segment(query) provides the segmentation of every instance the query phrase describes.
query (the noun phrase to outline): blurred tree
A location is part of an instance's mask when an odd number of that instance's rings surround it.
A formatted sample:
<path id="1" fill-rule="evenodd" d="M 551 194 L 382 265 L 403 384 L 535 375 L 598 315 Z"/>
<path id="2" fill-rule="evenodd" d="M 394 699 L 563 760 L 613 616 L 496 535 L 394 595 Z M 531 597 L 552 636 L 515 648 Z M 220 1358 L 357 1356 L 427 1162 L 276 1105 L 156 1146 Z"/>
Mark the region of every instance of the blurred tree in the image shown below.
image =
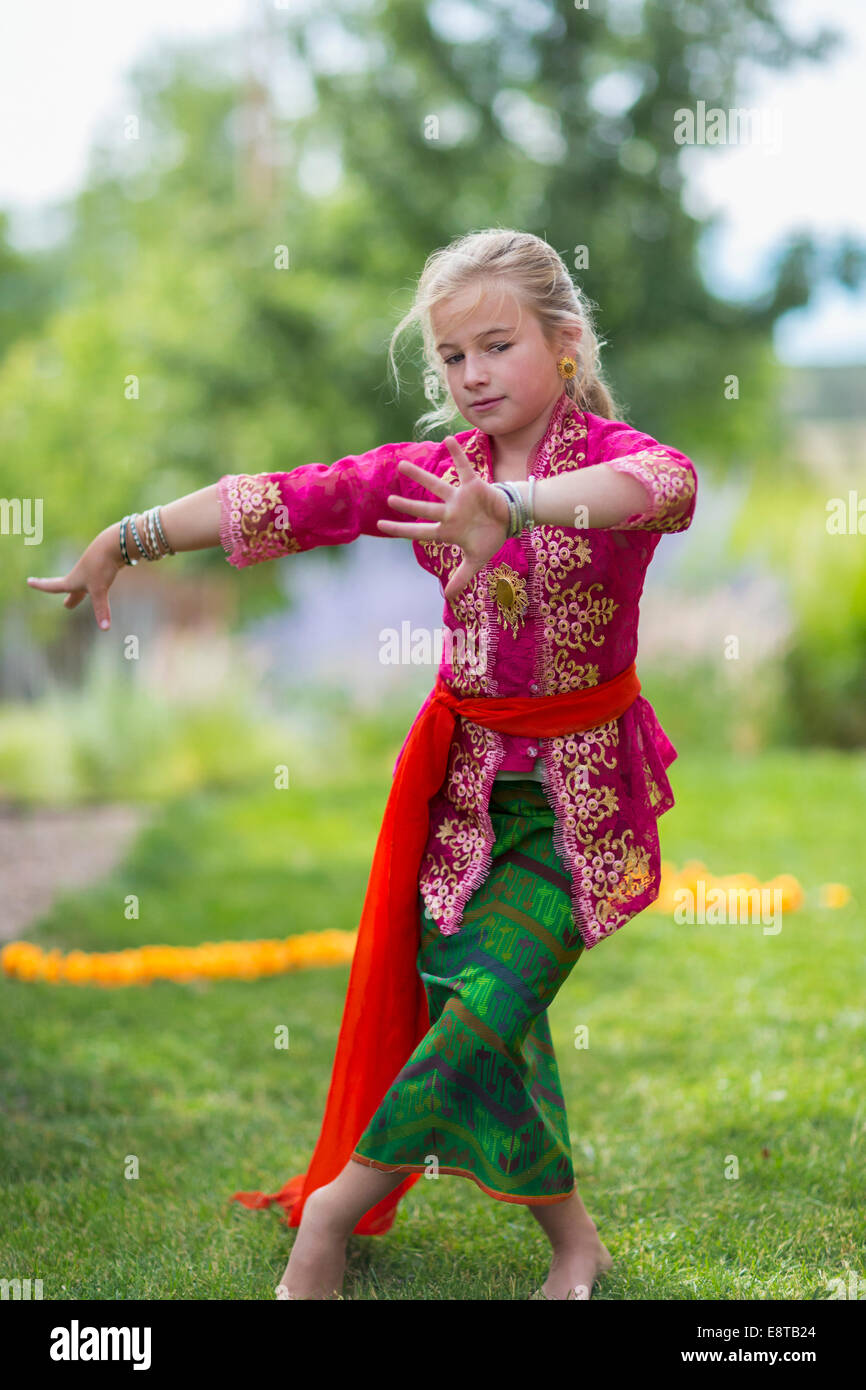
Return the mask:
<path id="1" fill-rule="evenodd" d="M 777 446 L 771 332 L 777 318 L 808 301 L 821 276 L 862 278 L 862 263 L 841 251 L 821 262 L 812 239 L 796 235 L 777 248 L 773 281 L 755 302 L 735 304 L 711 294 L 700 273 L 698 242 L 715 220 L 690 214 L 682 202 L 687 172 L 674 134 L 678 110 L 735 107 L 745 61 L 781 68 L 800 60 L 821 61 L 840 40 L 826 29 L 809 41 L 792 38 L 771 1 L 614 0 L 600 7 L 540 1 L 469 0 L 429 5 L 387 0 L 373 12 L 338 1 L 320 22 L 295 17 L 287 31 L 313 73 L 319 106 L 295 129 L 298 140 L 338 152 L 346 177 L 319 230 L 317 251 L 332 279 L 415 278 L 423 255 L 468 229 L 498 225 L 536 231 L 558 248 L 582 288 L 597 305 L 605 365 L 627 419 L 704 457 L 748 459 Z M 741 394 L 736 406 L 723 395 L 727 375 L 739 377 Z M 388 249 L 385 266 L 369 252 L 373 239 Z M 438 120 L 436 138 L 428 138 L 429 117 Z M 588 251 L 588 267 L 581 269 L 580 248 Z"/>
<path id="2" fill-rule="evenodd" d="M 10 244 L 8 236 L 9 216 L 0 208 L 0 362 L 9 345 L 18 338 L 37 332 L 47 316 L 60 300 L 61 287 L 57 280 L 56 269 L 49 255 L 27 254 L 17 250 Z"/>
<path id="3" fill-rule="evenodd" d="M 424 401 L 420 362 L 410 388 L 395 401 L 386 372 L 386 344 L 428 253 L 467 229 L 501 224 L 538 231 L 574 265 L 575 247 L 588 247 L 589 268 L 573 272 L 598 309 L 605 365 L 627 419 L 702 460 L 752 460 L 775 443 L 772 325 L 783 312 L 806 302 L 822 272 L 857 278 L 863 269 L 855 246 L 825 256 L 805 237 L 779 248 L 774 285 L 753 304 L 731 304 L 709 293 L 699 271 L 699 239 L 708 222 L 684 210 L 682 149 L 674 139 L 675 113 L 682 107 L 734 105 L 744 59 L 776 66 L 824 57 L 834 42 L 826 32 L 807 42 L 789 37 L 769 0 L 611 3 L 602 11 L 542 0 L 454 0 L 449 4 L 386 0 L 374 7 L 338 0 L 325 11 L 261 8 L 241 60 L 222 43 L 156 54 L 133 69 L 129 114 L 113 120 L 94 149 L 86 186 L 72 204 L 70 236 L 52 256 L 62 304 L 42 326 L 23 316 L 0 369 L 0 422 L 5 438 L 3 489 L 7 496 L 43 496 L 45 540 L 41 549 L 4 542 L 0 598 L 26 602 L 28 618 L 47 633 L 70 615 L 23 592 L 26 573 L 58 573 L 109 520 L 214 481 L 222 472 L 272 470 L 362 451 L 386 439 L 410 439 Z M 245 584 L 262 603 L 277 600 L 275 566 L 251 570 Z M 724 378 L 734 372 L 741 381 L 739 402 L 724 399 Z M 186 563 L 219 564 L 213 551 Z"/>

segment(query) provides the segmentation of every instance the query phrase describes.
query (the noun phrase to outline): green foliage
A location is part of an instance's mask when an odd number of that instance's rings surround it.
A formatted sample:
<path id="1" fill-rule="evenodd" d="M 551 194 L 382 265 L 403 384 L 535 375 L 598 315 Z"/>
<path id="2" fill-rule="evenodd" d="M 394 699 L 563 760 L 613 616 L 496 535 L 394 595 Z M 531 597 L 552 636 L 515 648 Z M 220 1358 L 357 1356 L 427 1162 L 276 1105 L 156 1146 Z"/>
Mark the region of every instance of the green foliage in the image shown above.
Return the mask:
<path id="1" fill-rule="evenodd" d="M 674 769 L 709 746 L 718 751 L 748 754 L 784 741 L 785 731 L 780 718 L 780 697 L 785 690 L 780 663 L 766 663 L 757 675 L 744 671 L 739 662 L 715 659 L 690 660 L 677 660 L 676 668 L 640 662 L 642 693 L 650 700 L 664 729 L 677 751 L 679 762 L 674 764 Z M 676 774 L 669 769 L 669 778 Z"/>
<path id="2" fill-rule="evenodd" d="M 131 75 L 132 107 L 141 115 L 138 139 L 104 138 L 93 151 L 87 185 L 69 206 L 69 232 L 61 245 L 33 257 L 10 252 L 0 222 L 0 405 L 4 497 L 43 499 L 44 540 L 37 548 L 15 535 L 1 536 L 0 603 L 46 645 L 71 621 L 61 604 L 25 587 L 26 575 L 66 573 L 96 532 L 122 515 L 212 484 L 222 473 L 284 470 L 413 437 L 415 419 L 425 409 L 417 341 L 404 343 L 399 396 L 387 372 L 386 344 L 428 254 L 467 229 L 500 225 L 536 230 L 558 248 L 596 310 L 604 365 L 626 419 L 696 458 L 706 477 L 721 467 L 767 474 L 778 443 L 777 370 L 770 342 L 779 315 L 806 302 L 826 275 L 855 285 L 863 269 L 855 247 L 821 257 L 806 237 L 778 247 L 772 283 L 751 303 L 722 302 L 708 290 L 701 271 L 702 239 L 712 222 L 686 211 L 683 153 L 673 140 L 674 114 L 681 106 L 736 104 L 744 59 L 782 67 L 798 60 L 819 61 L 834 47 L 830 35 L 794 39 L 773 6 L 738 0 L 724 6 L 679 7 L 647 0 L 636 28 L 624 13 L 558 2 L 532 13 L 471 4 L 478 30 L 470 39 L 441 8 L 394 0 L 362 13 L 340 0 L 328 12 L 335 33 L 358 37 L 364 62 L 336 72 L 315 41 L 316 17 L 277 11 L 271 52 L 305 67 L 316 98 L 304 115 L 282 116 L 227 75 L 221 45 L 196 45 L 144 60 Z M 100 755 L 81 743 L 74 758 L 61 730 L 46 729 L 42 747 L 17 755 L 5 742 L 6 777 L 18 784 L 23 766 L 50 766 L 39 785 L 93 786 Z M 821 726 L 820 602 L 803 594 L 803 647 L 789 657 L 789 684 L 800 703 L 788 732 Z M 836 640 L 834 739 L 858 738 L 861 678 L 862 621 Z M 262 564 L 243 576 L 247 614 L 282 601 L 277 566 Z M 341 174 L 332 192 L 313 191 L 308 173 L 324 151 L 336 156 Z M 613 73 L 625 83 L 617 111 L 596 85 Z M 191 784 L 198 774 L 178 747 L 172 785 Z M 182 558 L 185 567 L 219 567 L 223 556 L 212 551 Z M 33 746 L 32 723 L 16 712 L 18 735 Z M 248 134 L 265 114 L 274 140 Z M 288 269 L 276 268 L 280 247 L 288 250 Z M 738 398 L 728 400 L 725 385 L 738 380 Z"/>
<path id="3" fill-rule="evenodd" d="M 807 300 L 818 264 L 799 243 L 794 276 L 780 247 L 777 283 L 755 304 L 735 305 L 714 299 L 700 277 L 698 248 L 703 224 L 682 207 L 683 172 L 672 133 L 678 105 L 734 98 L 744 56 L 778 64 L 825 55 L 828 39 L 794 40 L 768 5 L 756 12 L 750 0 L 686 15 L 651 3 L 639 34 L 605 13 L 557 3 L 544 21 L 475 5 L 480 36 L 469 42 L 434 8 L 390 0 L 361 18 L 353 4 L 332 6 L 331 24 L 362 41 L 366 63 L 350 73 L 329 71 L 311 38 L 315 19 L 280 12 L 273 50 L 306 66 L 318 101 L 306 115 L 286 118 L 267 112 L 280 162 L 270 164 L 266 144 L 251 137 L 249 94 L 226 77 L 220 47 L 193 46 L 143 61 L 131 75 L 139 138 L 104 140 L 93 151 L 88 185 L 72 203 L 68 239 L 38 263 L 40 277 L 55 268 L 50 315 L 20 312 L 0 373 L 5 496 L 45 499 L 45 538 L 41 552 L 5 536 L 0 601 L 18 600 L 29 619 L 45 601 L 23 590 L 28 572 L 56 573 L 71 564 L 93 535 L 125 512 L 205 486 L 225 472 L 274 470 L 362 451 L 386 439 L 410 439 L 424 400 L 417 354 L 402 377 L 409 389 L 395 399 L 387 372 L 385 345 L 427 255 L 459 232 L 483 225 L 516 225 L 545 235 L 573 265 L 576 247 L 589 247 L 590 265 L 575 276 L 598 308 L 604 363 L 629 419 L 702 460 L 739 459 L 773 436 L 771 329 L 779 314 Z M 634 80 L 634 95 L 617 116 L 603 111 L 592 97 L 595 82 L 615 70 Z M 338 156 L 343 176 L 330 194 L 309 192 L 305 172 L 324 149 Z M 689 55 L 698 37 L 714 68 L 693 73 Z M 263 566 L 247 579 L 250 589 L 275 587 L 273 567 Z M 733 373 L 742 383 L 739 402 L 724 399 L 724 380 Z M 278 247 L 288 248 L 289 268 L 275 268 Z M 66 617 L 54 611 L 41 625 L 54 630 Z M 431 115 L 441 122 L 436 138 L 427 138 Z M 14 274 L 29 274 L 26 258 L 17 259 Z"/>
<path id="4" fill-rule="evenodd" d="M 35 702 L 0 705 L 0 797 L 20 804 L 63 805 L 110 800 L 158 801 L 205 787 L 237 787 L 265 777 L 272 783 L 276 763 L 290 763 L 303 746 L 300 731 L 290 732 L 278 720 L 255 714 L 256 692 L 244 684 L 241 671 L 212 701 L 179 702 L 160 697 L 137 681 L 133 671 L 121 669 L 105 648 L 96 648 L 81 685 L 72 690 L 54 688 Z"/>
<path id="5" fill-rule="evenodd" d="M 848 500 L 848 486 L 807 477 L 792 466 L 787 472 L 755 477 L 731 540 L 735 559 L 756 554 L 783 578 L 794 616 L 793 638 L 783 657 L 776 728 L 779 739 L 799 744 L 822 744 L 846 748 L 866 745 L 866 550 L 861 532 L 837 534 L 828 529 L 832 497 Z"/>

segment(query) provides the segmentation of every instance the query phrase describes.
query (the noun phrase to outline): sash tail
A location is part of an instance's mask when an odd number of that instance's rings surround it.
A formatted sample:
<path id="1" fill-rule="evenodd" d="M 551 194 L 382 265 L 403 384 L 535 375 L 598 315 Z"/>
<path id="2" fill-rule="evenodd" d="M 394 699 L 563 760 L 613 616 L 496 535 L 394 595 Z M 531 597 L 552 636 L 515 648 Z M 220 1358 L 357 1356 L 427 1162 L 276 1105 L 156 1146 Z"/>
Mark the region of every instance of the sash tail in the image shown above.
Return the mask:
<path id="1" fill-rule="evenodd" d="M 444 780 L 455 721 L 454 714 L 442 700 L 433 700 L 412 728 L 391 787 L 376 846 L 359 927 L 321 1131 L 307 1173 L 294 1175 L 278 1193 L 238 1192 L 231 1197 L 254 1209 L 278 1202 L 287 1212 L 286 1226 L 299 1226 L 306 1196 L 340 1174 L 390 1084 L 430 1028 L 426 993 L 416 966 L 420 938 L 417 911 L 417 879 L 429 829 L 429 801 Z M 398 1201 L 422 1174 L 414 1173 L 360 1218 L 352 1234 L 382 1234 L 392 1227 Z"/>

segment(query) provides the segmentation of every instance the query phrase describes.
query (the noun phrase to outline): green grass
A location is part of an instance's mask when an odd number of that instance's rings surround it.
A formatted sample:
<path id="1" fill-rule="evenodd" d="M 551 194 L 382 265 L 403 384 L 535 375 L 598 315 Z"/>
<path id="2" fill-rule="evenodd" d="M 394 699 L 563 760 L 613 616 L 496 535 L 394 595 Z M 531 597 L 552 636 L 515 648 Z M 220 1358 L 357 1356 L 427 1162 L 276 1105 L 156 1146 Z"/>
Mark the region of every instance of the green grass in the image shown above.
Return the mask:
<path id="1" fill-rule="evenodd" d="M 685 926 L 648 912 L 581 957 L 550 1012 L 582 1196 L 616 1262 L 595 1297 L 618 1299 L 811 1299 L 828 1297 L 828 1281 L 864 1268 L 866 957 L 864 951 L 866 757 L 778 752 L 744 763 L 728 757 L 682 756 L 669 770 L 679 804 L 659 822 L 665 859 L 699 858 L 714 872 L 796 873 L 808 899 L 774 937 L 757 926 Z M 3 1201 L 2 1274 L 43 1279 L 45 1299 L 270 1298 L 294 1239 L 274 1208 L 254 1213 L 226 1200 L 237 1188 L 273 1191 L 306 1166 L 318 1133 L 348 975 L 346 966 L 257 980 L 105 990 L 2 981 Z M 156 942 L 189 943 L 356 925 L 395 750 L 364 750 L 325 787 L 190 798 L 167 805 L 111 880 L 59 903 L 28 939 L 93 950 Z M 448 1175 L 414 1185 L 387 1236 L 351 1239 L 345 1293 L 353 1299 L 520 1299 L 546 1275 L 548 1243 L 526 1208 L 494 1201 L 467 1179 Z M 854 900 L 837 911 L 818 908 L 814 890 L 828 879 L 848 883 Z M 122 908 L 129 892 L 140 896 L 140 918 L 127 921 Z M 274 1049 L 274 1028 L 289 1026 L 289 1050 Z M 589 1049 L 573 1047 L 578 1024 L 589 1024 Z M 124 1177 L 130 1154 L 138 1160 L 139 1177 Z"/>

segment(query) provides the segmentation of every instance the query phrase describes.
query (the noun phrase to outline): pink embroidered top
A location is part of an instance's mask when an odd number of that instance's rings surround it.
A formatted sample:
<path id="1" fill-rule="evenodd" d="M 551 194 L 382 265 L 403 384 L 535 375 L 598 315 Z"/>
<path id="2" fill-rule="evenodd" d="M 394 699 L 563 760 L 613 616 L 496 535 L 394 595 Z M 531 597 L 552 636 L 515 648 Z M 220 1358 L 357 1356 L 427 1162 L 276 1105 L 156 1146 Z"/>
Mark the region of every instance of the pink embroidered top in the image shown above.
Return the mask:
<path id="1" fill-rule="evenodd" d="M 580 410 L 563 390 L 529 462 L 529 474 L 542 478 L 602 462 L 638 478 L 646 489 L 646 508 L 612 529 L 539 525 L 506 542 L 444 611 L 445 638 L 440 673 L 457 695 L 547 695 L 597 684 L 616 675 L 636 657 L 639 601 L 648 564 L 663 533 L 686 530 L 693 518 L 698 478 L 691 459 L 628 425 Z M 555 815 L 554 844 L 565 866 L 576 925 L 588 949 L 616 930 L 658 897 L 660 862 L 657 818 L 675 803 L 666 770 L 677 754 L 642 694 L 622 716 L 578 735 L 533 739 L 506 736 L 458 717 L 445 779 L 430 803 L 430 832 L 418 882 L 426 913 L 446 935 L 459 930 L 465 903 L 488 872 L 494 838 L 488 802 L 499 771 L 530 775 L 536 768 Z M 388 506 L 388 494 L 432 500 L 427 490 L 396 467 L 404 457 L 457 484 L 457 473 L 443 441 L 389 443 L 333 463 L 307 463 L 287 472 L 224 476 L 219 480 L 220 538 L 230 564 L 238 568 L 320 546 L 349 543 L 360 534 L 383 536 L 376 524 L 380 516 L 406 522 L 417 518 Z M 461 559 L 460 546 L 413 540 L 415 559 L 444 586 Z M 490 436 L 478 428 L 455 434 L 478 475 L 492 482 Z"/>

